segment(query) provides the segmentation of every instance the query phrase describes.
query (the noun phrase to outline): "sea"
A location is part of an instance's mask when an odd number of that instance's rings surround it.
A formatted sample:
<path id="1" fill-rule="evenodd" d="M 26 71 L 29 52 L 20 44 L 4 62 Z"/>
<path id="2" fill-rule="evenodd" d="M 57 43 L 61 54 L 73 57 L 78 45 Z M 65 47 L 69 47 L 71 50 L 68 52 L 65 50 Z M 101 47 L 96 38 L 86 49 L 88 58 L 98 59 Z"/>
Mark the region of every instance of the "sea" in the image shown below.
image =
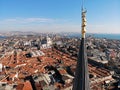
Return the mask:
<path id="1" fill-rule="evenodd" d="M 91 36 L 97 38 L 102 38 L 103 40 L 103 38 L 116 40 L 120 40 L 120 34 L 87 34 L 87 36 Z M 81 34 L 79 33 L 71 33 L 67 36 L 74 37 L 81 37 Z M 5 39 L 7 37 L 3 36 L 0 36 L 0 39 Z"/>
<path id="2" fill-rule="evenodd" d="M 2 40 L 6 38 L 6 36 L 0 36 L 0 40 Z"/>
<path id="3" fill-rule="evenodd" d="M 101 38 L 104 39 L 102 38 L 115 40 L 120 40 L 120 34 L 87 34 L 87 36 L 91 36 L 97 38 Z M 70 37 L 81 37 L 81 34 L 79 33 L 75 33 L 73 34 L 69 34 Z"/>
<path id="4" fill-rule="evenodd" d="M 93 34 L 93 37 L 99 38 L 103 38 L 110 39 L 120 40 L 120 34 Z"/>

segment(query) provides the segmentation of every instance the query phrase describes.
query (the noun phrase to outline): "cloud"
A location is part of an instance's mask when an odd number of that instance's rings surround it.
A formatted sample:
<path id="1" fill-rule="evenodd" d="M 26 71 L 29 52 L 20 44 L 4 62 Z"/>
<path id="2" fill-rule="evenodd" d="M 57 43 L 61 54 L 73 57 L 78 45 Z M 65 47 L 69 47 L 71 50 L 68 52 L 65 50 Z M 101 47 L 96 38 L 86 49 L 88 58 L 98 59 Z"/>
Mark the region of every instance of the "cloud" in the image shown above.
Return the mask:
<path id="1" fill-rule="evenodd" d="M 14 18 L 10 19 L 5 19 L 0 21 L 0 24 L 24 24 L 37 23 L 47 23 L 55 21 L 55 20 L 47 18 Z"/>
<path id="2" fill-rule="evenodd" d="M 99 24 L 95 24 L 91 25 L 88 25 L 87 28 L 87 32 L 94 33 L 117 33 L 115 34 L 120 33 L 120 29 L 119 24 L 101 24 L 103 25 Z"/>
<path id="3" fill-rule="evenodd" d="M 81 27 L 80 23 L 76 23 L 68 20 L 57 19 L 47 18 L 11 18 L 13 19 L 8 19 L 0 20 L 0 31 L 16 31 L 16 30 L 20 31 L 18 30 L 23 31 L 30 31 L 45 32 L 59 32 L 63 31 L 70 32 L 81 32 Z M 87 29 L 87 33 L 120 33 L 120 29 L 118 24 L 100 24 L 94 23 L 96 24 L 89 24 L 88 22 Z"/>
<path id="4" fill-rule="evenodd" d="M 10 19 L 5 19 L 0 21 L 0 27 L 1 25 L 0 30 L 1 31 L 15 31 L 13 30 L 17 31 L 15 30 L 26 31 L 30 31 L 28 30 L 33 31 L 37 31 L 48 32 L 46 31 L 50 32 L 49 31 L 51 32 L 56 31 L 54 32 L 58 31 L 56 32 L 61 31 L 70 31 L 74 30 L 72 31 L 76 30 L 77 26 L 76 28 L 76 25 L 72 24 L 69 23 L 69 20 L 60 19 L 44 18 L 14 18 Z"/>

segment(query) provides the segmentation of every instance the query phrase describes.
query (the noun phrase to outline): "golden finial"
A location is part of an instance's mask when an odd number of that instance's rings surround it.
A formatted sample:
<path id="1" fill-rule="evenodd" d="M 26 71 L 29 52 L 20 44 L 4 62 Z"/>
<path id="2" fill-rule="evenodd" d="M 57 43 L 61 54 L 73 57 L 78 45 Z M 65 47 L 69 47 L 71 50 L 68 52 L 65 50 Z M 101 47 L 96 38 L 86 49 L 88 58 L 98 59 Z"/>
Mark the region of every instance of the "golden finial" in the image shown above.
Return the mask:
<path id="1" fill-rule="evenodd" d="M 82 8 L 82 29 L 81 34 L 82 32 L 82 38 L 85 38 L 86 28 L 86 17 L 85 13 L 86 15 L 86 10 L 83 10 Z"/>

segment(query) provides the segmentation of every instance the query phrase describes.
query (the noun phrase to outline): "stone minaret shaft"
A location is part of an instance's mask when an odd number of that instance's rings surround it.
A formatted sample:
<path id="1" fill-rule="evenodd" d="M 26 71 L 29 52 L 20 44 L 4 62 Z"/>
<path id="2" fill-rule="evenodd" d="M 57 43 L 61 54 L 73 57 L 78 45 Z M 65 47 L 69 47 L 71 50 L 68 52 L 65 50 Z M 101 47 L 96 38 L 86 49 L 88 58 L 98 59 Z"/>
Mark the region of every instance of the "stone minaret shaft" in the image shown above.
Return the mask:
<path id="1" fill-rule="evenodd" d="M 79 51 L 77 64 L 76 69 L 74 82 L 73 86 L 73 90 L 90 90 L 89 85 L 89 78 L 88 69 L 88 65 L 87 56 L 85 50 L 86 52 L 85 44 L 85 40 L 86 26 L 86 11 L 82 9 L 82 26 L 81 24 L 82 29 L 81 32 L 82 36 L 81 40 L 81 44 L 79 48 Z"/>

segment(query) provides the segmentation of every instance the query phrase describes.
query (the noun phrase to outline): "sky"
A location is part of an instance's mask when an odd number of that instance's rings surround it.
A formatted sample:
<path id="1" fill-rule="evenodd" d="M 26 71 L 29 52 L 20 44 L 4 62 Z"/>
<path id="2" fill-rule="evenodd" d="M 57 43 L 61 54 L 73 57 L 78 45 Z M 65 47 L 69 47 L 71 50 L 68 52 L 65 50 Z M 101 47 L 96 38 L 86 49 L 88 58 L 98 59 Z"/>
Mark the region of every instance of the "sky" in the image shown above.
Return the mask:
<path id="1" fill-rule="evenodd" d="M 81 10 L 82 0 L 0 0 L 0 32 L 15 31 L 26 31 L 45 32 L 81 32 Z M 86 16 L 87 20 L 87 32 L 90 33 L 120 33 L 120 0 L 84 0 L 84 7 L 86 8 L 87 12 Z"/>

